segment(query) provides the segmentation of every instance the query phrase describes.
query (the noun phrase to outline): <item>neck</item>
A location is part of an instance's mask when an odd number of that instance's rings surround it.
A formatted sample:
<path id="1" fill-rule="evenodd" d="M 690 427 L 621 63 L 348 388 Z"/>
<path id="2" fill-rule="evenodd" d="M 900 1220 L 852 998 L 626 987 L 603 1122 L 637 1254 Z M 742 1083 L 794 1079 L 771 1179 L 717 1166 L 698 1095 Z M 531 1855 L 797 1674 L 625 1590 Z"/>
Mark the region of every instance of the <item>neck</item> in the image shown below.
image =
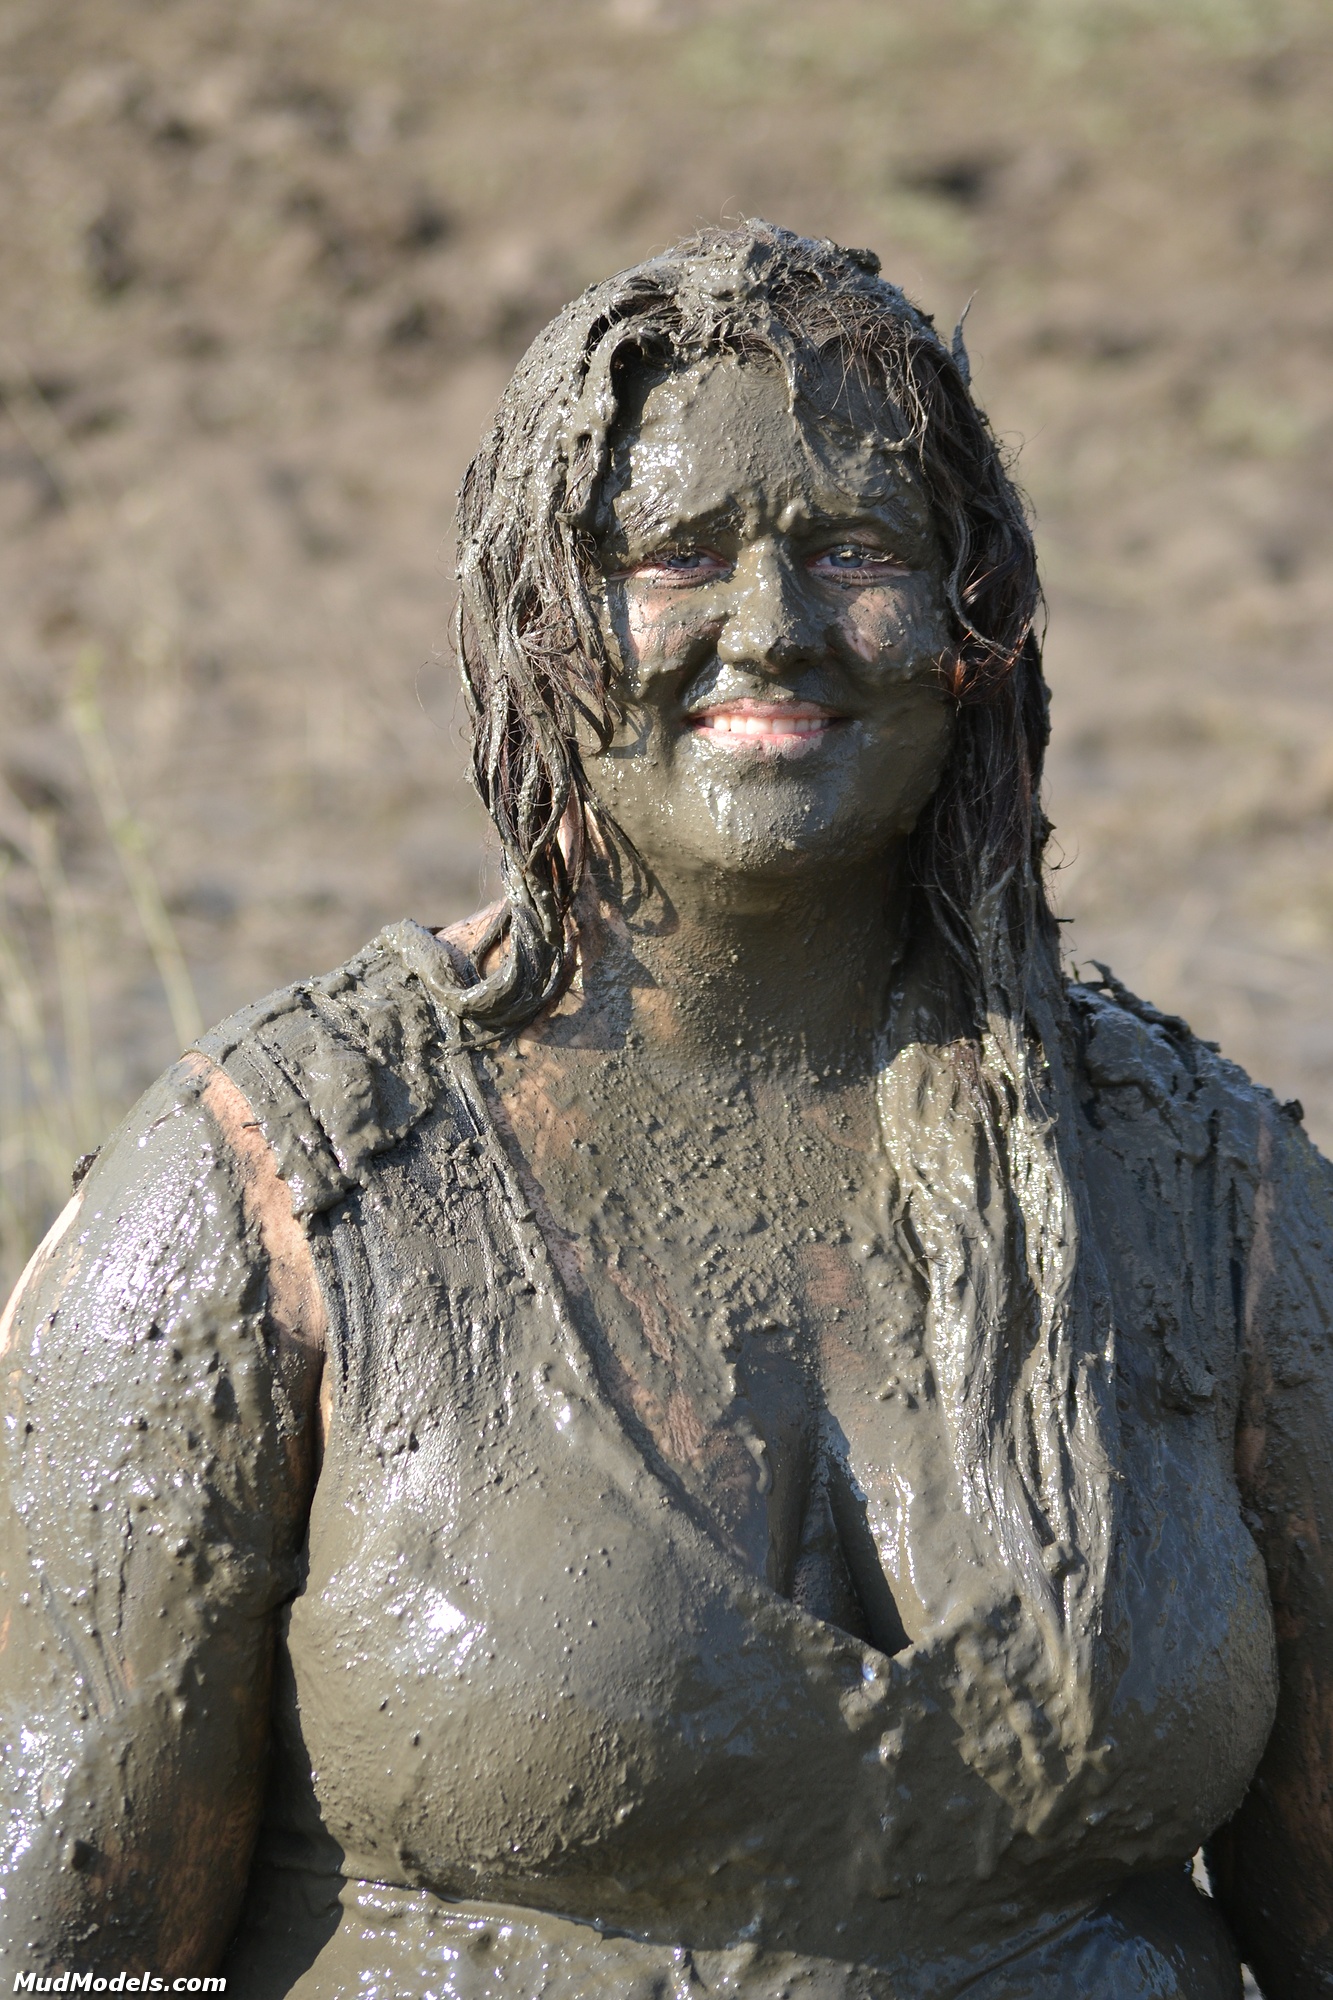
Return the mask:
<path id="1" fill-rule="evenodd" d="M 907 903 L 903 854 L 899 852 L 867 865 L 774 884 L 719 874 L 653 880 L 642 897 L 626 897 L 621 872 L 604 856 L 595 857 L 590 873 L 582 966 L 583 1005 L 617 1022 L 643 1048 L 684 1066 L 827 1075 L 869 1069 L 885 1022 L 888 996 L 901 950 Z"/>

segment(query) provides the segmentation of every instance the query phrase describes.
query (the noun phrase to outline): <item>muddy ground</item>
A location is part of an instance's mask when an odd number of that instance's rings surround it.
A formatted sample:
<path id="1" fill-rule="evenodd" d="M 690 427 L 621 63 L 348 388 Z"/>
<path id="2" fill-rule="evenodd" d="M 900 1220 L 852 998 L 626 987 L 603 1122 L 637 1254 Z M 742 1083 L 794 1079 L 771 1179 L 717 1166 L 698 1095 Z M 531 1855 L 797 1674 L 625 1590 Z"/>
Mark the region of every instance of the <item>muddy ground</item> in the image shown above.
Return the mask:
<path id="1" fill-rule="evenodd" d="M 966 301 L 978 392 L 1019 457 L 1044 549 L 1057 738 L 1050 783 L 1071 949 L 1188 1017 L 1283 1096 L 1303 1099 L 1315 1135 L 1333 1147 L 1333 696 L 1326 637 L 1333 612 L 1333 9 L 1284 0 L 387 0 L 8 0 L 0 9 L 0 581 L 0 914 L 8 1024 L 0 1033 L 1 1280 L 58 1192 L 53 1153 L 85 1142 L 175 1050 L 176 1028 L 69 716 L 77 673 L 95 690 L 133 824 L 150 856 L 206 1017 L 341 958 L 390 918 L 449 921 L 476 903 L 486 869 L 480 817 L 466 789 L 446 631 L 451 494 L 493 399 L 531 332 L 574 289 L 703 221 L 749 212 L 879 250 L 887 270 L 949 325 Z"/>

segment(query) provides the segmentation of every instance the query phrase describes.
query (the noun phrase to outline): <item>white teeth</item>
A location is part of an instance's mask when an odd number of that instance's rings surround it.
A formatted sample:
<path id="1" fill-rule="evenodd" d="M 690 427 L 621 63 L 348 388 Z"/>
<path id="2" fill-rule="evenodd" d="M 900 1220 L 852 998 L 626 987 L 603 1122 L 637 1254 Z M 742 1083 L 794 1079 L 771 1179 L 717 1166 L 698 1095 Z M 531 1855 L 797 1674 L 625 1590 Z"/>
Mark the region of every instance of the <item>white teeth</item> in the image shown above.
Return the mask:
<path id="1" fill-rule="evenodd" d="M 718 711 L 701 718 L 700 728 L 705 733 L 741 735 L 751 737 L 797 737 L 817 734 L 827 726 L 827 717 L 787 717 L 756 715 L 751 713 Z"/>

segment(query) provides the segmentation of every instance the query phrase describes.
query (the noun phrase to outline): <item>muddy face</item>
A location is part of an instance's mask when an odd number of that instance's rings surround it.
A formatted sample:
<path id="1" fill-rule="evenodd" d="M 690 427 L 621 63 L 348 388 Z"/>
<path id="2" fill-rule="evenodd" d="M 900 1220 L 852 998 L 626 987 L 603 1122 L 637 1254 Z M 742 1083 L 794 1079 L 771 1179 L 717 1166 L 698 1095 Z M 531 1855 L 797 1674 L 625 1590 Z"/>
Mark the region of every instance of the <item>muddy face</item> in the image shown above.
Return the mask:
<path id="1" fill-rule="evenodd" d="M 758 881 L 865 868 L 904 840 L 939 780 L 952 736 L 952 712 L 938 670 L 951 642 L 943 557 L 920 482 L 893 439 L 893 415 L 857 385 L 830 381 L 818 407 L 793 406 L 786 378 L 776 364 L 719 357 L 640 383 L 624 410 L 599 522 L 606 611 L 625 674 L 627 717 L 607 753 L 588 761 L 592 789 L 657 874 L 732 872 Z"/>

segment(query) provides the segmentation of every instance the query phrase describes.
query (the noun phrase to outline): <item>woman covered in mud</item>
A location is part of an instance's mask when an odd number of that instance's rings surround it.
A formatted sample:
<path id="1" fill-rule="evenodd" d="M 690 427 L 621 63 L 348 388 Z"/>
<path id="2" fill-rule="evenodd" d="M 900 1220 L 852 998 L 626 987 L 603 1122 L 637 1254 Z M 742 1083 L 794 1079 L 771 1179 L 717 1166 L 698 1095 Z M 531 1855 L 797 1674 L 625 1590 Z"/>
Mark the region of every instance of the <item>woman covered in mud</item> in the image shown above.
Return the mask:
<path id="1" fill-rule="evenodd" d="M 7 1324 L 4 1970 L 224 1974 L 242 1998 L 536 1995 L 1218 2000 L 1240 1993 L 1238 1945 L 1275 2000 L 1333 1991 L 1333 1189 L 1297 1122 L 1187 1030 L 1114 984 L 1066 984 L 1043 886 L 1039 780 L 1047 726 L 1031 533 L 953 346 L 860 254 L 756 224 L 701 237 L 589 291 L 536 339 L 462 488 L 459 635 L 480 786 L 504 853 L 504 901 L 452 933 L 400 922 L 338 972 L 287 990 L 222 1026 L 148 1094 L 95 1164 L 21 1286 Z M 1206 1842 L 1213 1897 L 1188 1870 Z"/>

